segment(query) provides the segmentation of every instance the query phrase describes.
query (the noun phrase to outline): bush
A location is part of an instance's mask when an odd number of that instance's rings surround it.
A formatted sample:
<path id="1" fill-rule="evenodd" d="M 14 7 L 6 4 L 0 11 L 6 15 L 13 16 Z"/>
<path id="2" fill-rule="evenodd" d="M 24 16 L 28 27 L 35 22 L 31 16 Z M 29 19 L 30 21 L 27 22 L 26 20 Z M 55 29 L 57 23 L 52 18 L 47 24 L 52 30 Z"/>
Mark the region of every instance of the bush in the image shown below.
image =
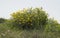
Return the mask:
<path id="1" fill-rule="evenodd" d="M 46 22 L 48 18 L 47 19 L 47 14 L 46 14 L 44 10 L 43 12 L 43 10 L 39 8 L 34 8 L 36 9 L 25 9 L 15 12 L 12 14 L 11 15 L 12 17 L 11 18 L 13 21 L 14 26 L 12 27 L 15 27 L 25 29 L 35 29 L 33 28 L 38 29 L 43 29 L 41 28 L 45 27 Z"/>
<path id="2" fill-rule="evenodd" d="M 6 20 L 7 19 L 1 18 L 0 19 L 0 23 L 4 23 Z"/>
<path id="3" fill-rule="evenodd" d="M 53 19 L 49 19 L 46 25 L 46 31 L 51 32 L 58 32 L 60 27 L 60 25 L 57 21 Z"/>

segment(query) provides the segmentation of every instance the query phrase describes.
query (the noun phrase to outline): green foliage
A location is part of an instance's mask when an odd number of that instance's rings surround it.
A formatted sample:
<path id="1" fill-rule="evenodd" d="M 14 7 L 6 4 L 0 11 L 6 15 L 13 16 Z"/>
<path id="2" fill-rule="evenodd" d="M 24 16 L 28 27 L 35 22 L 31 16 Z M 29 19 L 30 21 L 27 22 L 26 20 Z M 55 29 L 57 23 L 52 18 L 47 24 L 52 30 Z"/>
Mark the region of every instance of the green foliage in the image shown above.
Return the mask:
<path id="1" fill-rule="evenodd" d="M 0 19 L 0 23 L 4 23 L 6 20 L 7 19 L 1 18 Z"/>
<path id="2" fill-rule="evenodd" d="M 44 27 L 48 18 L 47 19 L 47 14 L 46 14 L 44 10 L 43 12 L 43 10 L 39 8 L 34 8 L 36 9 L 24 9 L 20 11 L 16 12 L 15 12 L 12 14 L 11 14 L 14 25 L 16 27 L 24 29 L 31 29 L 29 28 L 33 29 L 34 28 L 39 29 L 40 27 L 40 29 Z"/>
<path id="3" fill-rule="evenodd" d="M 50 32 L 50 31 L 53 32 L 57 32 L 59 27 L 60 27 L 60 26 L 57 21 L 53 19 L 49 19 L 46 26 L 46 30 Z"/>
<path id="4" fill-rule="evenodd" d="M 46 12 L 39 8 L 32 9 L 34 8 L 29 8 L 31 9 L 25 9 L 12 13 L 11 16 L 12 16 L 11 19 L 8 19 L 0 18 L 0 38 L 60 38 L 60 24 L 55 20 L 51 18 L 48 18 L 47 13 L 44 13 Z M 23 29 L 25 30 L 22 30 Z M 28 29 L 28 30 L 27 31 L 27 29 Z M 40 29 L 41 29 L 41 30 L 40 31 Z"/>

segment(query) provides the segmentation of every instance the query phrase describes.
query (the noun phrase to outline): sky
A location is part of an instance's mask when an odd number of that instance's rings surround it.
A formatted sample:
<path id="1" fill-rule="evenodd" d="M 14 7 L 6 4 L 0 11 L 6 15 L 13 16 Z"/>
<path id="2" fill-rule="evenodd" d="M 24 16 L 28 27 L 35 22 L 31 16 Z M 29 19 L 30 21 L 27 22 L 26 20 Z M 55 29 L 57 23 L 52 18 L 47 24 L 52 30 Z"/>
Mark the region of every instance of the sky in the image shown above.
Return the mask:
<path id="1" fill-rule="evenodd" d="M 59 21 L 57 22 L 60 22 L 60 0 L 0 0 L 0 17 L 6 18 L 10 18 L 10 14 L 20 9 L 26 8 L 30 8 L 33 7 L 31 8 L 39 7 L 43 7 L 43 8 L 49 15 L 49 17 L 53 18 Z"/>

